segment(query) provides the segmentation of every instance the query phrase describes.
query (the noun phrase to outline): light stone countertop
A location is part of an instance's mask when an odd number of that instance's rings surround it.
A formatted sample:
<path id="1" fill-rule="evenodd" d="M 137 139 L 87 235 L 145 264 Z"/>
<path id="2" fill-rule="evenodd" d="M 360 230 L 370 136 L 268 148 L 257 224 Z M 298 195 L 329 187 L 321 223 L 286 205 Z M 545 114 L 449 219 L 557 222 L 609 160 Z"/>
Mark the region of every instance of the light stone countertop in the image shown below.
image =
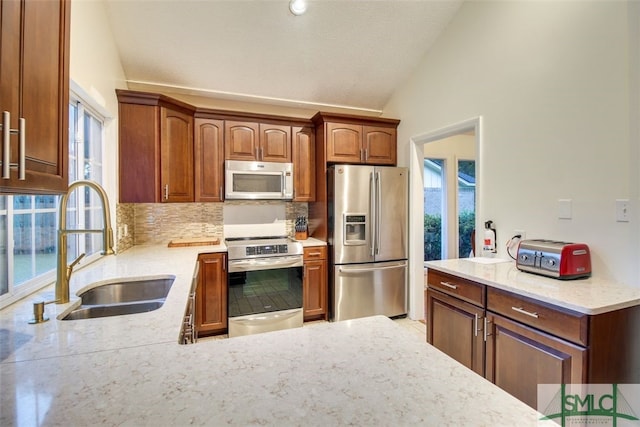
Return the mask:
<path id="1" fill-rule="evenodd" d="M 461 258 L 438 261 L 430 261 L 425 263 L 426 267 L 455 275 L 493 287 L 573 310 L 581 313 L 594 315 L 638 305 L 640 305 L 640 288 L 630 286 L 592 277 L 584 279 L 568 280 L 559 280 L 518 270 L 514 261 L 494 262 L 485 259 Z M 425 289 L 427 284 L 425 276 Z"/>
<path id="2" fill-rule="evenodd" d="M 304 240 L 296 240 L 299 242 L 304 246 L 302 247 L 322 246 L 327 246 L 327 242 L 311 237 L 308 238 Z"/>
<path id="3" fill-rule="evenodd" d="M 194 345 L 178 345 L 175 341 L 118 348 L 0 365 L 1 397 L 0 425 L 51 426 L 118 425 L 141 426 L 216 425 L 330 426 L 347 425 L 367 426 L 416 425 L 494 426 L 539 425 L 539 413 L 416 337 L 409 331 L 385 317 L 376 316 L 334 323 L 323 323 L 292 329 L 230 339 L 201 341 Z M 95 342 L 103 337 L 84 337 Z"/>
<path id="4" fill-rule="evenodd" d="M 45 313 L 51 320 L 35 325 L 27 323 L 33 316 L 33 302 L 54 300 L 54 285 L 0 310 L 0 363 L 40 359 L 164 343 L 177 344 L 194 272 L 199 253 L 226 252 L 226 245 L 216 245 L 168 248 L 162 245 L 136 246 L 114 256 L 106 256 L 73 272 L 70 283 L 71 302 L 67 304 L 45 304 Z M 67 321 L 56 320 L 80 304 L 80 300 L 75 294 L 113 279 L 142 277 L 175 276 L 175 280 L 163 306 L 153 311 L 131 315 Z"/>

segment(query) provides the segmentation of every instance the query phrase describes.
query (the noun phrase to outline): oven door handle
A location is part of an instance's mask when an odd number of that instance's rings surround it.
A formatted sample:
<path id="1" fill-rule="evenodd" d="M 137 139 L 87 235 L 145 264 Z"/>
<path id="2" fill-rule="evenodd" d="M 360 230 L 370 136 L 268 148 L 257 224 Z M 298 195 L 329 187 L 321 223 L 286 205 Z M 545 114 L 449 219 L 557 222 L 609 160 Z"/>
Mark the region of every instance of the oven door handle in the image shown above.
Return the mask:
<path id="1" fill-rule="evenodd" d="M 293 267 L 303 267 L 303 260 L 302 256 L 285 256 L 283 257 L 274 257 L 243 260 L 230 260 L 228 263 L 228 271 L 231 273 L 235 272 L 265 270 Z"/>

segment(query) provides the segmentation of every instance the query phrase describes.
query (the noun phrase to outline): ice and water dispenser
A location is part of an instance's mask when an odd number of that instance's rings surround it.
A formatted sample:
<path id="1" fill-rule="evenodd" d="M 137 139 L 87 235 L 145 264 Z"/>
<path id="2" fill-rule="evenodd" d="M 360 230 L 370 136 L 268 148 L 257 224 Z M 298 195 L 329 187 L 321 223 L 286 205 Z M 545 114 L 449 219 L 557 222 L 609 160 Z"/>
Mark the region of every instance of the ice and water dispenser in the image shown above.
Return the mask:
<path id="1" fill-rule="evenodd" d="M 343 230 L 344 245 L 362 245 L 366 244 L 367 238 L 366 232 L 367 228 L 367 214 L 344 214 L 344 232 Z"/>

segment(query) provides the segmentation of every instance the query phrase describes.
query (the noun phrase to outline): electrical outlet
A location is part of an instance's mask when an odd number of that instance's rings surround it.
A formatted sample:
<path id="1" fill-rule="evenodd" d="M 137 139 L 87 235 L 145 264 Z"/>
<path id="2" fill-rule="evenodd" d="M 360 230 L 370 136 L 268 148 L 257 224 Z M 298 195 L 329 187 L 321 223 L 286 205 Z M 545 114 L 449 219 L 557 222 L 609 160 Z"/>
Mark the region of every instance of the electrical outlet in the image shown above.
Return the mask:
<path id="1" fill-rule="evenodd" d="M 127 237 L 129 236 L 128 227 L 128 226 L 126 223 L 124 226 L 124 236 Z"/>
<path id="2" fill-rule="evenodd" d="M 117 239 L 121 239 L 123 234 L 123 228 L 122 226 L 118 226 L 117 231 Z"/>
<path id="3" fill-rule="evenodd" d="M 525 230 L 516 229 L 515 231 L 514 229 L 514 235 L 519 235 L 522 237 L 519 239 L 524 240 L 526 238 L 526 234 Z"/>

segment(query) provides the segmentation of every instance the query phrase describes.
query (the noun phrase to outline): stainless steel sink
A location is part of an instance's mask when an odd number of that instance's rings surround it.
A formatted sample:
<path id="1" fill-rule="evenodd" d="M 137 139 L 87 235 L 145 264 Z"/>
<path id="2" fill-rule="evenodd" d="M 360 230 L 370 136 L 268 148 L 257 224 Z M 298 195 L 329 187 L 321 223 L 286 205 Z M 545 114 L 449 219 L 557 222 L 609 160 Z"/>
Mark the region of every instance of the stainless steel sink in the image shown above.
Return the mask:
<path id="1" fill-rule="evenodd" d="M 81 299 L 81 305 L 62 318 L 62 320 L 72 320 L 116 316 L 152 311 L 158 309 L 163 305 L 175 278 L 173 275 L 159 278 L 144 278 L 111 282 L 90 289 L 78 295 Z"/>

